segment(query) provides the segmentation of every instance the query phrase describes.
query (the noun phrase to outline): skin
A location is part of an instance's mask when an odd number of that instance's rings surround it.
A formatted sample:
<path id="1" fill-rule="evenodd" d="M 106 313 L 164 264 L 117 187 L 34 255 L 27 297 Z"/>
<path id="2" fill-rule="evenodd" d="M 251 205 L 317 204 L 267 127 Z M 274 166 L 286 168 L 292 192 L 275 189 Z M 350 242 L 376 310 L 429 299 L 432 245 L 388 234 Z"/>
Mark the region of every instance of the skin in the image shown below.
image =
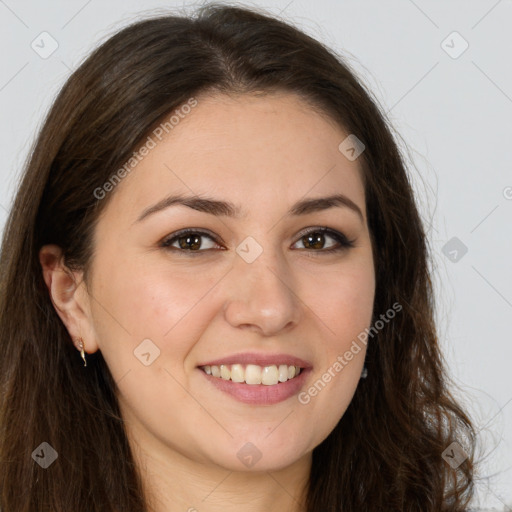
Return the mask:
<path id="1" fill-rule="evenodd" d="M 291 94 L 277 93 L 264 96 L 199 96 L 197 106 L 162 140 L 112 192 L 95 232 L 95 251 L 90 281 L 83 284 L 81 272 L 72 272 L 63 265 L 59 247 L 43 246 L 40 256 L 44 276 L 56 309 L 74 341 L 82 336 L 88 354 L 100 349 L 119 387 L 119 400 L 128 435 L 154 511 L 240 511 L 304 511 L 304 491 L 310 471 L 312 450 L 328 436 L 345 412 L 359 382 L 365 354 L 364 348 L 305 406 L 295 396 L 275 405 L 252 405 L 241 403 L 212 386 L 196 366 L 207 361 L 246 351 L 291 354 L 311 362 L 312 368 L 303 391 L 316 382 L 371 322 L 375 287 L 374 265 L 365 209 L 365 194 L 358 160 L 350 161 L 337 149 L 348 133 Z M 217 216 L 176 205 L 136 222 L 143 211 L 171 193 L 194 194 L 232 202 L 242 210 L 239 218 Z M 194 255 L 160 247 L 161 240 L 183 228 L 207 229 L 219 238 L 220 247 L 206 236 L 202 240 L 204 251 Z M 335 207 L 296 217 L 286 213 L 300 199 L 324 197 L 337 193 L 344 194 L 360 208 L 363 218 L 347 207 Z M 355 246 L 333 253 L 321 252 L 338 244 L 328 234 L 320 246 L 307 246 L 301 230 L 324 226 L 343 233 Z M 253 237 L 264 250 L 254 262 L 248 263 L 234 251 L 247 236 Z M 160 356 L 146 367 L 133 354 L 143 339 L 150 339 L 160 349 Z M 250 441 L 263 456 L 249 469 L 236 457 L 239 450 Z"/>

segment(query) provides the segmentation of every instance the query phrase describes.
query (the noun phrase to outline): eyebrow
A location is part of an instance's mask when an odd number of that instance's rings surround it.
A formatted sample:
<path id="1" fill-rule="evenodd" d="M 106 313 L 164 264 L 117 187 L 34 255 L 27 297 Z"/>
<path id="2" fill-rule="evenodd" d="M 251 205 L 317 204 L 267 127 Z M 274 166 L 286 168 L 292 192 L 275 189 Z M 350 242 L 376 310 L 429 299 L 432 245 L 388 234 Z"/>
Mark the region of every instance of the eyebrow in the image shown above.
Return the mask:
<path id="1" fill-rule="evenodd" d="M 153 214 L 173 206 L 180 205 L 188 207 L 195 210 L 217 216 L 224 216 L 236 218 L 241 216 L 241 208 L 230 202 L 218 200 L 211 198 L 194 196 L 170 195 L 152 206 L 145 209 L 136 221 L 137 224 Z M 289 210 L 288 215 L 301 216 L 329 209 L 335 207 L 341 207 L 346 208 L 356 213 L 362 222 L 364 222 L 364 217 L 362 211 L 353 201 L 343 194 L 337 194 L 319 198 L 304 199 L 299 201 Z"/>

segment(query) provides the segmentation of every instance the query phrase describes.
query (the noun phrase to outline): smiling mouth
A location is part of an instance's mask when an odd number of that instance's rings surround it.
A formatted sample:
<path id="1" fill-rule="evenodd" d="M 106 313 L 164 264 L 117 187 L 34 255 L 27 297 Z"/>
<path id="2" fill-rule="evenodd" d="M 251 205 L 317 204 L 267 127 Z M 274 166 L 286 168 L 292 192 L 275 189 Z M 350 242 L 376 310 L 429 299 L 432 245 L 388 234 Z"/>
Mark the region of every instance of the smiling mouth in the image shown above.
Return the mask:
<path id="1" fill-rule="evenodd" d="M 230 365 L 209 365 L 198 367 L 208 375 L 217 378 L 238 383 L 244 383 L 250 385 L 257 385 L 261 384 L 271 386 L 286 382 L 295 378 L 302 372 L 300 366 L 293 366 L 284 364 L 278 365 L 261 366 L 250 364 L 245 365 L 241 364 L 234 364 Z"/>

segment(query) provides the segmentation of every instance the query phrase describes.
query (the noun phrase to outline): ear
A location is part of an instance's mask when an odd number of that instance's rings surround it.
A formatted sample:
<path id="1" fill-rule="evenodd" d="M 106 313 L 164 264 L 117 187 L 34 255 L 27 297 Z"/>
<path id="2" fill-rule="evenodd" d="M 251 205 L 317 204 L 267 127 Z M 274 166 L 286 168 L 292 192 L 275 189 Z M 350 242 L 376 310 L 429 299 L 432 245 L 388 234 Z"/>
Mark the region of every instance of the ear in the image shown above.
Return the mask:
<path id="1" fill-rule="evenodd" d="M 81 350 L 78 341 L 82 337 L 86 352 L 92 353 L 98 350 L 98 346 L 90 308 L 91 300 L 83 279 L 83 272 L 73 272 L 64 265 L 64 260 L 61 248 L 56 245 L 45 245 L 40 249 L 39 258 L 42 267 L 43 277 L 49 292 L 52 303 L 57 313 L 66 327 L 77 349 Z"/>

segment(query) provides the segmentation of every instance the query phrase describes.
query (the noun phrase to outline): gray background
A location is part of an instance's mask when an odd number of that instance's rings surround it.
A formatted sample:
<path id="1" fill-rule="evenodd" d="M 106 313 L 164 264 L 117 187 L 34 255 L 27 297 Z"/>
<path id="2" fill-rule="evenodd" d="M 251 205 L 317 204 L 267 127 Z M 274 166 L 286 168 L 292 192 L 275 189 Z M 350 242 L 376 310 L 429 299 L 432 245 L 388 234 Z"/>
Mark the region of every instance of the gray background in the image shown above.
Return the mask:
<path id="1" fill-rule="evenodd" d="M 509 153 L 512 142 L 512 0 L 453 1 L 399 0 L 385 1 L 277 0 L 238 3 L 258 5 L 295 23 L 342 54 L 364 83 L 371 89 L 409 149 L 411 172 L 429 234 L 434 261 L 439 333 L 450 368 L 462 399 L 471 411 L 479 433 L 481 465 L 476 506 L 512 511 L 512 380 L 511 376 L 512 346 L 509 322 L 512 316 L 512 240 L 510 224 L 512 209 L 512 160 Z M 175 6 L 192 9 L 197 3 L 149 0 L 125 1 L 74 0 L 43 2 L 32 0 L 0 0 L 0 110 L 1 114 L 0 137 L 2 164 L 0 171 L 0 230 L 3 227 L 19 174 L 44 115 L 64 80 L 88 53 L 115 30 L 136 19 Z M 45 60 L 31 47 L 33 41 L 41 47 L 44 30 L 59 44 L 57 50 Z M 44 39 L 44 49 L 50 49 L 50 39 Z"/>

